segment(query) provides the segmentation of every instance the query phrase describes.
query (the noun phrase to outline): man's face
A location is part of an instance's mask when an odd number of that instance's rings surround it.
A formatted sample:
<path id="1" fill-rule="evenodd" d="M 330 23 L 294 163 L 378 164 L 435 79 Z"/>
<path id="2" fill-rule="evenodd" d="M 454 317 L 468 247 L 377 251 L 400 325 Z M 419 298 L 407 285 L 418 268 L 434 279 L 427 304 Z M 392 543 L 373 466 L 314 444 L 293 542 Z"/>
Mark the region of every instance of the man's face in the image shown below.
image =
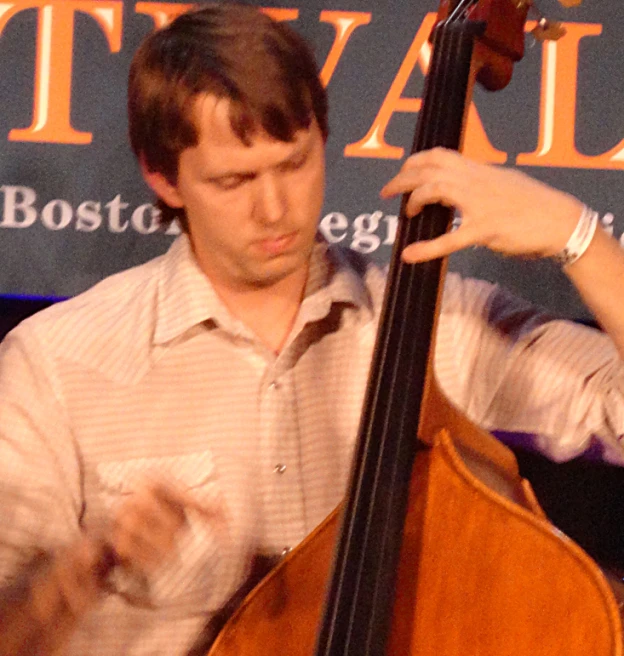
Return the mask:
<path id="1" fill-rule="evenodd" d="M 208 95 L 198 100 L 195 108 L 200 137 L 198 145 L 181 152 L 177 182 L 168 195 L 156 190 L 169 205 L 185 208 L 188 219 L 189 232 L 194 251 L 201 268 L 215 284 L 239 290 L 267 287 L 290 278 L 298 280 L 305 276 L 323 201 L 324 183 L 324 141 L 318 126 L 314 120 L 309 129 L 297 132 L 293 142 L 282 142 L 260 132 L 253 136 L 251 146 L 246 146 L 231 130 L 229 115 L 229 101 Z"/>

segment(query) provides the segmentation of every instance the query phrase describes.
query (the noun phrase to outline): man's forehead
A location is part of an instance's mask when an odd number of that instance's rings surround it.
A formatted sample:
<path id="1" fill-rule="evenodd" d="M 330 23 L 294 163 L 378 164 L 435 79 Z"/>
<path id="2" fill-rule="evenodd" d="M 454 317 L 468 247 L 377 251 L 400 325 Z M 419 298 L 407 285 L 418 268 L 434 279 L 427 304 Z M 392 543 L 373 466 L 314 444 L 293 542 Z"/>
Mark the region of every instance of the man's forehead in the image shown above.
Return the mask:
<path id="1" fill-rule="evenodd" d="M 217 97 L 211 94 L 205 94 L 197 99 L 195 107 L 195 119 L 200 133 L 200 142 L 210 143 L 211 146 L 235 147 L 248 147 L 232 129 L 231 112 L 231 100 L 226 97 Z M 257 130 L 249 135 L 249 139 L 252 145 L 258 142 L 274 142 L 295 148 L 306 143 L 310 137 L 311 130 L 300 130 L 296 132 L 292 142 L 281 142 L 270 135 L 259 125 Z"/>
<path id="2" fill-rule="evenodd" d="M 215 97 L 209 93 L 197 99 L 195 107 L 195 116 L 200 137 L 197 149 L 206 166 L 219 168 L 228 167 L 233 163 L 241 163 L 244 167 L 244 161 L 248 158 L 262 157 L 280 160 L 305 150 L 313 140 L 315 129 L 314 122 L 310 129 L 299 130 L 294 135 L 293 141 L 285 142 L 276 139 L 260 128 L 249 136 L 250 144 L 245 144 L 232 129 L 230 111 L 231 99 Z"/>
<path id="3" fill-rule="evenodd" d="M 215 145 L 228 145 L 235 140 L 239 140 L 232 130 L 230 116 L 230 110 L 231 102 L 229 98 L 225 97 L 218 97 L 211 94 L 205 94 L 198 97 L 195 102 L 194 113 L 195 121 L 199 131 L 201 141 L 208 141 Z"/>

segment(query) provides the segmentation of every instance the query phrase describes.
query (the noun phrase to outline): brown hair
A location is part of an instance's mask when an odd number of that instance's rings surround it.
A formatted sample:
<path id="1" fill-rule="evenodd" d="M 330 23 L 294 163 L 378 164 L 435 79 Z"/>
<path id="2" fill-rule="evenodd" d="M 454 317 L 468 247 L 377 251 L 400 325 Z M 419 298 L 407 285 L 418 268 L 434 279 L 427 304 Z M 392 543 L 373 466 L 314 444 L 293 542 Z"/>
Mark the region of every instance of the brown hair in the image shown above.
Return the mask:
<path id="1" fill-rule="evenodd" d="M 130 67 L 128 101 L 130 142 L 135 154 L 148 170 L 162 173 L 172 185 L 177 181 L 179 155 L 184 149 L 198 145 L 199 133 L 193 118 L 194 102 L 199 95 L 207 93 L 230 99 L 230 118 L 233 131 L 245 144 L 250 145 L 253 134 L 260 128 L 274 138 L 283 141 L 292 141 L 296 131 L 308 128 L 315 118 L 324 137 L 328 135 L 326 93 L 320 81 L 314 56 L 305 40 L 285 23 L 274 21 L 255 7 L 229 3 L 212 3 L 179 16 L 169 26 L 151 33 L 137 50 Z M 162 226 L 167 226 L 177 217 L 183 230 L 188 231 L 184 210 L 174 210 L 159 199 Z"/>

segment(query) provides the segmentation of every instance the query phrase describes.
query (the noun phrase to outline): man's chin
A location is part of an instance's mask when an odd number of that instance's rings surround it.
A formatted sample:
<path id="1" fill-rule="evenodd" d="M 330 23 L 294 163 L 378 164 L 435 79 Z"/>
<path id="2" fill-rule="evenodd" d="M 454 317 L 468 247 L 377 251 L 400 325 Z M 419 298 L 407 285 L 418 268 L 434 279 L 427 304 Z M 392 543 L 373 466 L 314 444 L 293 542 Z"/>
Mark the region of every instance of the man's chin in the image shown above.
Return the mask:
<path id="1" fill-rule="evenodd" d="M 281 258 L 276 258 L 265 266 L 259 268 L 248 276 L 247 281 L 257 288 L 265 289 L 277 285 L 286 281 L 290 278 L 294 280 L 298 279 L 298 273 L 301 273 L 301 278 L 307 276 L 307 260 L 299 258 L 288 258 L 285 257 Z"/>

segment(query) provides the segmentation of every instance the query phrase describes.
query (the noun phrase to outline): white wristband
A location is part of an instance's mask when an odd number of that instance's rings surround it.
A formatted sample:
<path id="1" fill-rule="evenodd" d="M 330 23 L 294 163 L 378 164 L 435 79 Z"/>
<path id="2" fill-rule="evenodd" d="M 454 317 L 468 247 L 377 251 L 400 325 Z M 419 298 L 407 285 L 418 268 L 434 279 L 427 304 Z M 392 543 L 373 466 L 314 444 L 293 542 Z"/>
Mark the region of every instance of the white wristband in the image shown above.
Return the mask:
<path id="1" fill-rule="evenodd" d="M 554 260 L 563 267 L 567 266 L 577 261 L 585 252 L 589 246 L 595 234 L 598 223 L 599 217 L 598 213 L 585 206 L 576 226 L 566 245 L 561 252 L 553 256 Z"/>

